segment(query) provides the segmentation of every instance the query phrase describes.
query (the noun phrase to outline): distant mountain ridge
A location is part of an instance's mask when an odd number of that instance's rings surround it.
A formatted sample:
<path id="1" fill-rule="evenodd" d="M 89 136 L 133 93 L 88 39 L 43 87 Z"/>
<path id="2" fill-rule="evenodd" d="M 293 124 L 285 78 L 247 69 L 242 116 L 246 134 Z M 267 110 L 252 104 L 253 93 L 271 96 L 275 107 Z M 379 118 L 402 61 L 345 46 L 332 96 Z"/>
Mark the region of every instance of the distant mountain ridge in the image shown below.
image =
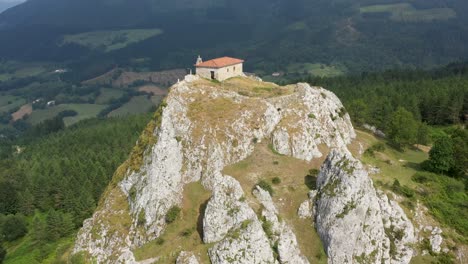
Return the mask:
<path id="1" fill-rule="evenodd" d="M 18 5 L 24 1 L 13 1 L 11 2 L 0 2 L 0 13 L 1 13 L 6 10 L 17 5 Z"/>
<path id="2" fill-rule="evenodd" d="M 468 3 L 464 1 L 415 0 L 410 2 L 401 0 L 273 0 L 240 1 L 228 0 L 220 1 L 198 0 L 189 1 L 121 0 L 31 0 L 0 14 L 0 58 L 19 60 L 50 60 L 62 62 L 80 62 L 84 65 L 101 64 L 125 66 L 140 58 L 148 58 L 145 68 L 162 69 L 185 67 L 192 64 L 193 57 L 201 53 L 206 57 L 214 57 L 227 54 L 248 59 L 248 69 L 266 72 L 281 71 L 290 71 L 292 66 L 296 71 L 308 71 L 309 64 L 317 63 L 338 66 L 349 71 L 358 71 L 400 67 L 430 67 L 468 58 L 468 18 L 464 15 L 468 10 Z M 134 42 L 112 52 L 73 43 L 61 44 L 64 36 L 87 32 L 135 29 L 160 29 L 165 33 Z"/>

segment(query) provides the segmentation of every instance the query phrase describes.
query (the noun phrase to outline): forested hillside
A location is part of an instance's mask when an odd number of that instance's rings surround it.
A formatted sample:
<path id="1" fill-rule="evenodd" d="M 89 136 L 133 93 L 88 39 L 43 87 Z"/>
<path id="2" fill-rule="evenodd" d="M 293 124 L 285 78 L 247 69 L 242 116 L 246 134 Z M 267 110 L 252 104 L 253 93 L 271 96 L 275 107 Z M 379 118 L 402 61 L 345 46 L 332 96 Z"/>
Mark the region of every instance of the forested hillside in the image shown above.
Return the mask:
<path id="1" fill-rule="evenodd" d="M 126 158 L 149 119 L 149 114 L 124 118 L 96 119 L 84 121 L 65 130 L 61 119 L 54 122 L 44 123 L 39 126 L 49 125 L 49 134 L 31 134 L 37 130 L 15 140 L 1 139 L 0 182 L 0 238 L 6 247 L 14 250 L 7 258 L 7 263 L 40 263 L 49 258 L 54 259 L 57 247 L 70 245 L 70 237 L 82 224 L 83 220 L 91 216 L 104 190 L 116 169 Z"/>
<path id="2" fill-rule="evenodd" d="M 455 63 L 439 69 L 430 71 L 404 71 L 394 70 L 381 73 L 364 73 L 357 75 L 329 78 L 317 78 L 311 77 L 304 80 L 313 84 L 326 87 L 334 92 L 341 98 L 351 115 L 354 122 L 359 125 L 366 123 L 373 125 L 385 131 L 392 114 L 398 107 L 402 107 L 411 113 L 416 120 L 435 126 L 459 124 L 467 121 L 468 109 L 468 63 Z"/>
<path id="3" fill-rule="evenodd" d="M 65 62 L 77 73 L 87 68 L 95 69 L 94 76 L 116 65 L 124 66 L 147 67 L 153 69 L 186 68 L 193 64 L 194 59 L 199 53 L 207 58 L 223 55 L 237 56 L 247 59 L 246 69 L 262 75 L 274 72 L 311 72 L 317 74 L 313 65 L 333 69 L 339 73 L 400 67 L 432 67 L 468 57 L 468 20 L 464 14 L 468 11 L 468 5 L 465 1 L 451 0 L 328 0 L 276 0 L 208 1 L 204 0 L 184 1 L 125 0 L 113 1 L 36 0 L 27 2 L 0 14 L 0 58 L 20 60 L 41 60 Z"/>

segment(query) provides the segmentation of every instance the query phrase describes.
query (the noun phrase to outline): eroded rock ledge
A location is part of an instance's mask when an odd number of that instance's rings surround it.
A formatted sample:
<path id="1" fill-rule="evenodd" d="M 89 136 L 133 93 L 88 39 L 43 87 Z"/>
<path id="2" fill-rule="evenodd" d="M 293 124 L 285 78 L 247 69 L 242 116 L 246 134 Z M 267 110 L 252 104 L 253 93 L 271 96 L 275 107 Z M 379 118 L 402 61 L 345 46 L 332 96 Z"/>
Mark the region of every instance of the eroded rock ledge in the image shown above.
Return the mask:
<path id="1" fill-rule="evenodd" d="M 414 241 L 414 233 L 413 226 L 397 203 L 390 201 L 382 191 L 376 191 L 370 178 L 360 162 L 352 157 L 345 148 L 339 151 L 333 150 L 323 164 L 317 180 L 318 193 L 315 202 L 315 224 L 318 232 L 324 244 L 330 263 L 409 263 L 414 253 L 410 246 Z"/>

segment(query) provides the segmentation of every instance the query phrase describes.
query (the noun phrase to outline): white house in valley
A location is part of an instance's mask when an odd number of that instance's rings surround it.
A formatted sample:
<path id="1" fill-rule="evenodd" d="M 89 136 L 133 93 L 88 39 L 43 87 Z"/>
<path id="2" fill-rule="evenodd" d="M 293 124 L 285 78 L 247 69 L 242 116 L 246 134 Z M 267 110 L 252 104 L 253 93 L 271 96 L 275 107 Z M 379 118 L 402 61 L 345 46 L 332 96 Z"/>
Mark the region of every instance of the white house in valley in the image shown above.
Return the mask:
<path id="1" fill-rule="evenodd" d="M 196 74 L 201 77 L 214 80 L 223 81 L 230 78 L 243 75 L 243 64 L 244 60 L 228 57 L 218 58 L 203 62 L 202 58 L 199 56 L 195 65 L 196 69 Z"/>

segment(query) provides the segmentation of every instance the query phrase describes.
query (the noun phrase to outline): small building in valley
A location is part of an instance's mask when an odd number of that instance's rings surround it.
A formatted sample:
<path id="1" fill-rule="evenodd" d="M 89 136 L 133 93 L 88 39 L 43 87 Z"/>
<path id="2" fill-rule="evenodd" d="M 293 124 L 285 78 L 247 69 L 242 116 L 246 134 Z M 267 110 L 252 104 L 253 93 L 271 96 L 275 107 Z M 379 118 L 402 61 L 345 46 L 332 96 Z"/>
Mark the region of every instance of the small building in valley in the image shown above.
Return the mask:
<path id="1" fill-rule="evenodd" d="M 218 58 L 203 62 L 200 56 L 199 56 L 195 65 L 196 69 L 196 74 L 201 77 L 214 80 L 223 81 L 230 78 L 243 75 L 243 64 L 244 60 L 228 57 Z"/>

